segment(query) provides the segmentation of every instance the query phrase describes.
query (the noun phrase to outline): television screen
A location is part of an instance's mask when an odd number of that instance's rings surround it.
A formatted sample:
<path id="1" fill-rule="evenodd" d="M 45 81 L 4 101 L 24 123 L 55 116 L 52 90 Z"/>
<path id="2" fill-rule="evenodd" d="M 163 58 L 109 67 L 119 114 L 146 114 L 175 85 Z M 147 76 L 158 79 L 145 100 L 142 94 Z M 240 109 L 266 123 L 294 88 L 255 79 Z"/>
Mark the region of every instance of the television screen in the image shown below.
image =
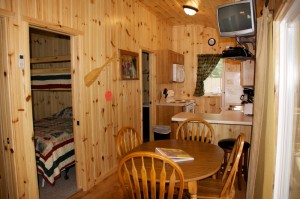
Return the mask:
<path id="1" fill-rule="evenodd" d="M 254 9 L 252 3 L 253 2 L 250 0 L 245 1 L 241 1 L 227 4 L 219 6 L 217 10 L 217 16 L 219 31 L 221 37 L 228 37 L 245 36 L 254 35 L 255 33 L 255 14 Z"/>

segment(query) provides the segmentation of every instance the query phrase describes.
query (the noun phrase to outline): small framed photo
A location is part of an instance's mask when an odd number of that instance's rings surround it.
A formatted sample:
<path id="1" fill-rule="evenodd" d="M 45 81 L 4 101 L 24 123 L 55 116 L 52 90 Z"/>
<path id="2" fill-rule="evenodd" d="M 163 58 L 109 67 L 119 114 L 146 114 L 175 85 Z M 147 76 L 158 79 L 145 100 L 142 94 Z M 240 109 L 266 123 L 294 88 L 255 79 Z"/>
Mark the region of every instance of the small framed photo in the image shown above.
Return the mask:
<path id="1" fill-rule="evenodd" d="M 120 49 L 120 61 L 121 75 L 121 79 L 124 80 L 138 80 L 139 78 L 139 74 L 138 55 L 139 57 L 138 53 L 129 51 L 123 50 Z"/>

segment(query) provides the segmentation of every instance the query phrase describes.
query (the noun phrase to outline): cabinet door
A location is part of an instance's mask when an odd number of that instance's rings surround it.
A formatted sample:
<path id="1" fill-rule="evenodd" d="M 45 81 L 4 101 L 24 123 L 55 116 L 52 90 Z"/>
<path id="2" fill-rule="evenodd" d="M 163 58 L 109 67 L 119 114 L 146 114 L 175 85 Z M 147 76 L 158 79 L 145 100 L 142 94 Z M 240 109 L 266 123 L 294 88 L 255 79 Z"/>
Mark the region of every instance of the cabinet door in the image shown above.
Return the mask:
<path id="1" fill-rule="evenodd" d="M 157 56 L 157 83 L 160 84 L 168 84 L 174 82 L 172 81 L 173 69 L 173 64 L 184 64 L 184 55 L 170 50 L 161 50 L 163 51 L 158 51 Z"/>
<path id="2" fill-rule="evenodd" d="M 170 62 L 169 60 L 169 56 L 168 51 L 164 50 L 160 50 L 162 51 L 158 51 L 156 56 L 157 58 L 157 70 L 156 68 L 157 74 L 157 83 L 160 84 L 167 83 L 171 83 L 169 82 L 170 76 L 170 69 L 168 63 Z"/>
<path id="3" fill-rule="evenodd" d="M 183 65 L 184 65 L 184 55 L 179 53 L 177 55 L 177 63 Z"/>
<path id="4" fill-rule="evenodd" d="M 248 61 L 243 61 L 241 64 L 241 86 L 254 86 L 254 61 L 252 60 L 246 60 Z"/>

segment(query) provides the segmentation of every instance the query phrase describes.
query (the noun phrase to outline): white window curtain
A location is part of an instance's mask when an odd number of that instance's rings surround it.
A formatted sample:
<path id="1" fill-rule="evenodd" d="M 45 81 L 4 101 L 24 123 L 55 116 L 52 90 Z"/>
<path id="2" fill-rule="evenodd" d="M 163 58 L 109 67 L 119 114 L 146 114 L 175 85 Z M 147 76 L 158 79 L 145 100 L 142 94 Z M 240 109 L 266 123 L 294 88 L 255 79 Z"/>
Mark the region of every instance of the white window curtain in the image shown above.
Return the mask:
<path id="1" fill-rule="evenodd" d="M 252 199 L 253 198 L 264 198 L 263 195 L 271 187 L 255 186 L 261 183 L 262 184 L 265 176 L 269 171 L 266 167 L 274 165 L 274 161 L 269 163 L 266 161 L 273 158 L 265 155 L 269 150 L 265 147 L 268 142 L 272 142 L 270 135 L 275 131 L 271 132 L 274 121 L 274 112 L 272 112 L 272 106 L 274 110 L 274 95 L 270 94 L 270 91 L 274 92 L 274 68 L 272 62 L 272 17 L 267 7 L 263 8 L 263 15 L 257 19 L 257 34 L 256 39 L 257 39 L 255 71 L 255 88 L 254 111 L 253 126 L 251 144 L 251 148 L 249 168 L 246 198 Z"/>

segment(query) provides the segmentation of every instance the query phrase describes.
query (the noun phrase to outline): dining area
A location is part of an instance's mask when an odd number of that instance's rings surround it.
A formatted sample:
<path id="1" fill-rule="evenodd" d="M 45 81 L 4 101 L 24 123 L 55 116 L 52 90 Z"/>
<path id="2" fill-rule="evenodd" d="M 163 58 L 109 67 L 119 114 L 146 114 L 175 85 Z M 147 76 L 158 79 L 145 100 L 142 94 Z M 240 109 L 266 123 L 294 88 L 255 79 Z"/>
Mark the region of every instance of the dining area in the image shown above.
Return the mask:
<path id="1" fill-rule="evenodd" d="M 175 139 L 169 139 L 157 140 L 143 143 L 139 133 L 133 128 L 128 126 L 121 128 L 116 137 L 116 145 L 119 161 L 117 176 L 118 182 L 122 191 L 122 198 L 222 198 L 235 198 L 236 192 L 241 192 L 241 183 L 245 187 L 245 182 L 240 181 L 242 175 L 246 176 L 243 169 L 246 163 L 240 160 L 245 158 L 243 151 L 245 140 L 245 133 L 240 133 L 237 137 L 231 138 L 233 140 L 228 149 L 215 143 L 215 131 L 211 124 L 203 119 L 190 117 L 178 123 L 178 127 L 175 133 Z M 157 152 L 158 148 L 183 151 L 187 154 L 192 157 L 192 160 L 179 161 L 170 155 L 163 155 Z M 239 189 L 235 188 L 238 183 Z"/>

